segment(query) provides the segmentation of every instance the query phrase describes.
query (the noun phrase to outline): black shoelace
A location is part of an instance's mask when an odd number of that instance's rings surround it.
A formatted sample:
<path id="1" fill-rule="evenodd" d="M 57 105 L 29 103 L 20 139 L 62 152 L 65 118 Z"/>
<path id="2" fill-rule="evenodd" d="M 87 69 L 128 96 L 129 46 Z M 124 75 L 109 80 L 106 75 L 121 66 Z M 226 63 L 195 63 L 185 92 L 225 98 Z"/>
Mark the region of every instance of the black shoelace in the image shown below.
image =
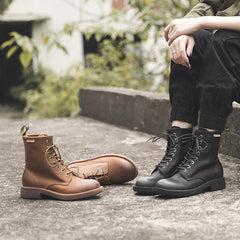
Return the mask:
<path id="1" fill-rule="evenodd" d="M 179 170 L 183 170 L 185 173 L 190 167 L 191 169 L 191 166 L 195 164 L 195 163 L 198 159 L 200 155 L 201 151 L 207 148 L 207 142 L 203 139 L 203 135 L 198 135 L 200 136 L 194 136 L 194 142 L 193 147 L 190 147 L 189 150 L 184 158 L 184 160 L 182 164 L 178 167 Z"/>
<path id="2" fill-rule="evenodd" d="M 183 143 L 188 141 L 193 138 L 193 135 L 191 134 L 185 134 L 178 137 L 177 137 L 176 133 L 168 134 L 170 133 L 161 133 L 147 140 L 148 143 L 150 141 L 155 142 L 164 137 L 166 137 L 168 138 L 168 142 L 166 151 L 164 156 L 158 165 L 154 166 L 157 168 L 164 168 L 172 161 L 174 156 L 175 156 L 177 150 L 177 146 L 179 142 Z"/>

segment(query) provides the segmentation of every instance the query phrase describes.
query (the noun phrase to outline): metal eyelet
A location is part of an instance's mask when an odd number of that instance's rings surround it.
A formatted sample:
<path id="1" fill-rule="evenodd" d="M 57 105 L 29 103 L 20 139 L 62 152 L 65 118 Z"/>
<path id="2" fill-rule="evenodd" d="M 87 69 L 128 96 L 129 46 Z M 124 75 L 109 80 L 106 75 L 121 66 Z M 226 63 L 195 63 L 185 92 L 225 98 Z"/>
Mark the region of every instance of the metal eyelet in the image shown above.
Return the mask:
<path id="1" fill-rule="evenodd" d="M 200 155 L 200 151 L 197 151 L 197 154 Z"/>
<path id="2" fill-rule="evenodd" d="M 162 166 L 162 168 L 165 168 L 165 166 Z"/>
<path id="3" fill-rule="evenodd" d="M 169 165 L 169 162 L 166 162 L 165 165 Z"/>
<path id="4" fill-rule="evenodd" d="M 57 166 L 58 170 L 60 167 L 58 164 Z"/>
<path id="5" fill-rule="evenodd" d="M 174 134 L 172 135 L 176 137 L 178 135 L 176 133 L 172 133 Z"/>
<path id="6" fill-rule="evenodd" d="M 174 157 L 175 155 L 175 153 L 172 153 L 171 156 Z"/>
<path id="7" fill-rule="evenodd" d="M 61 171 L 62 172 L 66 171 L 65 170 L 64 167 Z"/>
<path id="8" fill-rule="evenodd" d="M 173 159 L 171 158 L 169 159 L 170 163 Z"/>
<path id="9" fill-rule="evenodd" d="M 69 176 L 69 172 L 68 172 L 64 175 Z"/>
<path id="10" fill-rule="evenodd" d="M 198 137 L 203 138 L 203 135 L 201 135 Z"/>
<path id="11" fill-rule="evenodd" d="M 187 169 L 184 169 L 183 172 L 187 172 Z"/>
<path id="12" fill-rule="evenodd" d="M 193 165 L 195 163 L 192 159 L 191 164 Z"/>
<path id="13" fill-rule="evenodd" d="M 187 168 L 190 168 L 192 166 L 188 165 L 187 164 Z"/>

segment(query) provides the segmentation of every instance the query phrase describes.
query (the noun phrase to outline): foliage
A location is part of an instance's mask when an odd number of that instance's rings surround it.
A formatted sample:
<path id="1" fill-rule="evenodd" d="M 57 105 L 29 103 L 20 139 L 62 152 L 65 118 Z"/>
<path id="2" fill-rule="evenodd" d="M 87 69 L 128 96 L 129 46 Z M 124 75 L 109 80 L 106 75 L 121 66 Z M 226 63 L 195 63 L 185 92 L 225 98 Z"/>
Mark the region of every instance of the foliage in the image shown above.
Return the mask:
<path id="1" fill-rule="evenodd" d="M 9 59 L 19 48 L 21 49 L 21 53 L 19 55 L 19 59 L 23 67 L 26 68 L 29 66 L 33 58 L 38 59 L 38 54 L 39 54 L 37 46 L 34 41 L 26 36 L 22 36 L 22 35 L 16 32 L 11 32 L 10 35 L 11 38 L 7 41 L 6 41 L 1 45 L 1 49 L 9 48 L 6 55 L 7 59 Z"/>
<path id="2" fill-rule="evenodd" d="M 141 56 L 138 56 L 137 45 L 133 44 L 133 46 L 129 45 L 125 39 L 115 44 L 109 44 L 113 42 L 107 38 L 101 43 L 99 53 L 95 54 L 88 54 L 86 61 L 86 67 L 83 69 L 78 65 L 71 67 L 64 76 L 59 76 L 53 73 L 49 72 L 45 76 L 38 89 L 32 87 L 27 91 L 21 92 L 21 88 L 17 88 L 20 97 L 26 101 L 25 114 L 31 118 L 36 118 L 71 116 L 77 116 L 79 112 L 78 97 L 79 88 L 90 86 L 108 86 L 125 87 L 145 90 L 149 90 L 153 83 L 154 79 L 142 73 L 142 61 Z M 33 80 L 30 73 L 27 77 L 29 83 Z"/>
<path id="3" fill-rule="evenodd" d="M 29 67 L 23 70 L 21 75 L 20 80 L 22 83 L 23 84 L 11 88 L 10 93 L 13 98 L 17 99 L 22 107 L 25 107 L 27 103 L 26 93 L 30 90 L 34 90 L 39 91 L 40 89 L 40 87 L 44 80 L 46 76 L 47 75 L 51 72 L 45 69 L 43 69 L 40 65 L 37 72 L 33 70 L 33 69 L 30 65 Z"/>
<path id="4" fill-rule="evenodd" d="M 5 10 L 6 10 L 9 5 L 12 1 L 13 0 L 1 0 L 0 3 L 0 13 L 1 15 L 4 11 Z"/>
<path id="5" fill-rule="evenodd" d="M 45 118 L 56 117 L 71 116 L 75 116 L 79 113 L 78 100 L 77 95 L 78 97 L 78 90 L 81 83 L 78 81 L 79 79 L 71 77 L 68 73 L 66 76 L 59 76 L 53 73 L 46 75 L 44 80 L 40 86 L 39 90 L 34 89 L 27 91 L 25 97 L 27 101 L 25 106 L 24 113 L 30 118 Z"/>
<path id="6" fill-rule="evenodd" d="M 53 73 L 42 69 L 39 73 L 34 73 L 29 70 L 29 66 L 33 57 L 37 60 L 38 52 L 35 42 L 31 39 L 16 33 L 11 33 L 11 39 L 2 44 L 1 48 L 9 48 L 7 57 L 11 57 L 19 47 L 22 50 L 19 59 L 25 68 L 24 85 L 14 88 L 11 92 L 25 104 L 25 114 L 30 117 L 40 117 L 75 116 L 79 113 L 78 98 L 78 92 L 80 88 L 88 86 L 112 86 L 133 88 L 143 90 L 148 90 L 167 91 L 167 81 L 162 81 L 156 85 L 155 79 L 156 72 L 147 72 L 145 67 L 146 63 L 150 61 L 155 62 L 155 55 L 150 51 L 143 54 L 141 50 L 141 43 L 135 40 L 136 33 L 142 41 L 147 41 L 152 31 L 154 39 L 153 45 L 158 44 L 158 40 L 162 35 L 164 28 L 172 18 L 179 18 L 186 14 L 198 0 L 163 0 L 159 1 L 153 0 L 127 0 L 128 4 L 125 8 L 114 9 L 111 15 L 101 16 L 101 19 L 106 18 L 109 22 L 120 21 L 134 9 L 134 13 L 130 21 L 136 23 L 142 23 L 137 28 L 137 32 L 128 31 L 124 32 L 110 27 L 108 31 L 103 33 L 99 26 L 95 27 L 94 22 L 85 34 L 88 39 L 94 35 L 99 44 L 98 52 L 96 53 L 87 55 L 84 69 L 77 65 L 73 66 L 62 76 Z M 61 31 L 54 33 L 44 33 L 42 40 L 48 50 L 55 46 L 67 54 L 67 48 L 61 44 L 60 40 L 62 36 L 67 35 L 71 36 L 74 31 L 80 31 L 78 22 L 64 24 L 65 25 Z M 160 66 L 156 66 L 162 71 L 157 73 L 167 80 L 169 73 L 169 59 L 166 47 L 162 47 L 162 55 L 165 61 L 165 69 Z"/>

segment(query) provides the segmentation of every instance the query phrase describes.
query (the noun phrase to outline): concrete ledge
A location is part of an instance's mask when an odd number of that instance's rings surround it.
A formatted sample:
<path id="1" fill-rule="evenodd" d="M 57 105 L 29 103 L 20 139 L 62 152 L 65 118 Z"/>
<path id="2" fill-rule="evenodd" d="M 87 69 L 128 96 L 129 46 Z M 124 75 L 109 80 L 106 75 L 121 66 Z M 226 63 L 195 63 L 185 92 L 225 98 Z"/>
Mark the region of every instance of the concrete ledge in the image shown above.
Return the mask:
<path id="1" fill-rule="evenodd" d="M 169 117 L 171 106 L 170 108 L 169 98 L 167 94 L 139 91 L 131 89 L 108 87 L 90 87 L 81 89 L 79 93 L 79 102 L 81 109 L 81 115 L 87 116 L 105 122 L 122 126 L 152 134 L 156 134 L 160 132 L 165 132 L 169 125 Z M 227 122 L 228 131 L 223 132 L 222 143 L 220 149 L 221 153 L 235 157 L 240 158 L 240 105 L 234 103 L 234 109 Z"/>

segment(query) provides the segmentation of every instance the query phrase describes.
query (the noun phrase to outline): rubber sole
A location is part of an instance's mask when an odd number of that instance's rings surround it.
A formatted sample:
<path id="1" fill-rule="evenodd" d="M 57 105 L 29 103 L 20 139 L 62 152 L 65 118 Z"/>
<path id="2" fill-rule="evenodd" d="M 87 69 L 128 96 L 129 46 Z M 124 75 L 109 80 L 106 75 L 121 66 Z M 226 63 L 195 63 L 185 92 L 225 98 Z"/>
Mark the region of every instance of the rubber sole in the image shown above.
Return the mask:
<path id="1" fill-rule="evenodd" d="M 123 159 L 127 161 L 134 167 L 135 171 L 135 172 L 131 179 L 123 182 L 128 182 L 136 178 L 138 174 L 138 168 L 134 162 L 129 158 L 125 156 L 116 154 L 105 154 L 107 155 L 103 155 L 89 159 L 79 160 L 71 162 L 66 166 L 70 167 L 68 168 L 71 169 L 71 165 L 76 164 L 80 164 L 84 162 L 92 161 L 107 157 L 115 157 Z M 122 181 L 120 182 L 112 182 L 108 184 L 104 184 L 102 185 L 117 184 L 123 183 Z M 76 168 L 81 168 L 81 165 L 78 167 Z M 101 181 L 100 183 L 102 184 Z"/>
<path id="2" fill-rule="evenodd" d="M 78 200 L 91 197 L 96 195 L 103 191 L 103 187 L 101 185 L 99 188 L 88 191 L 83 192 L 74 194 L 63 194 L 55 192 L 50 190 L 39 188 L 26 187 L 22 186 L 21 189 L 21 195 L 20 193 L 21 198 L 28 199 L 41 199 L 45 197 L 43 196 L 47 196 L 55 199 L 62 200 L 66 200 L 64 201 L 71 200 Z"/>
<path id="3" fill-rule="evenodd" d="M 133 188 L 133 190 L 139 194 L 144 195 L 158 195 L 153 191 L 153 187 L 143 187 L 134 185 Z"/>
<path id="4" fill-rule="evenodd" d="M 161 195 L 169 197 L 186 197 L 195 195 L 208 191 L 214 191 L 221 190 L 225 188 L 225 178 L 223 177 L 224 178 L 215 179 L 207 182 L 195 188 L 184 190 L 180 190 L 166 189 L 158 187 L 153 187 L 153 192 L 157 195 Z"/>

